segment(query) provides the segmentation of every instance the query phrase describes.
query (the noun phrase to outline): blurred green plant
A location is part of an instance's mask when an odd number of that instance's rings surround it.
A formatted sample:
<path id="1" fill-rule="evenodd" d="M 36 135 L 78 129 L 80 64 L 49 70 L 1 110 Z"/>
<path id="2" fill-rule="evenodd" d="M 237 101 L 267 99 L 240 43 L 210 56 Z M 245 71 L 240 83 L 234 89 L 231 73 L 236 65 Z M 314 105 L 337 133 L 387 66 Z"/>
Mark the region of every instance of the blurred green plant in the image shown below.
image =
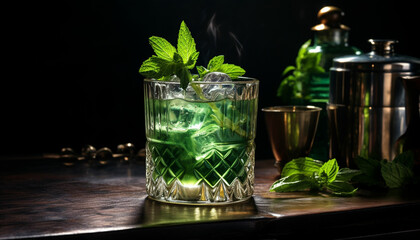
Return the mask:
<path id="1" fill-rule="evenodd" d="M 286 76 L 282 81 L 278 88 L 277 92 L 277 96 L 281 98 L 282 103 L 286 103 L 288 104 L 292 103 L 303 102 L 310 99 L 309 90 L 309 86 L 312 75 L 324 73 L 326 71 L 320 65 L 322 54 L 321 52 L 313 53 L 308 51 L 308 49 L 311 44 L 311 40 L 308 40 L 301 46 L 298 52 L 296 59 L 296 66 L 291 65 L 286 67 L 283 72 L 281 76 Z"/>

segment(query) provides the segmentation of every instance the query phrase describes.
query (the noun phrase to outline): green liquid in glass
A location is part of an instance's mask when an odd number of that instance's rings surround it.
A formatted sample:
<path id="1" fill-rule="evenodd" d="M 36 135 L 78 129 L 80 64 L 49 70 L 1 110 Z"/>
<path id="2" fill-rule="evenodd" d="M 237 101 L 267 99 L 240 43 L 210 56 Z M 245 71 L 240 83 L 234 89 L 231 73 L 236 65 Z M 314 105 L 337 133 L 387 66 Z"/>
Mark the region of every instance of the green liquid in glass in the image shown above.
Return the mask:
<path id="1" fill-rule="evenodd" d="M 164 186 L 169 186 L 176 182 L 184 187 L 192 187 L 204 184 L 210 188 L 232 185 L 236 179 L 243 185 L 247 180 L 249 174 L 253 173 L 253 162 L 255 129 L 250 129 L 256 124 L 250 124 L 255 120 L 252 116 L 256 109 L 257 105 L 256 99 L 246 100 L 232 100 L 228 99 L 212 102 L 192 102 L 181 99 L 160 100 L 156 99 L 149 99 L 148 110 L 150 116 L 146 116 L 150 123 L 147 129 L 147 147 L 149 156 L 150 176 L 153 182 L 164 181 Z"/>

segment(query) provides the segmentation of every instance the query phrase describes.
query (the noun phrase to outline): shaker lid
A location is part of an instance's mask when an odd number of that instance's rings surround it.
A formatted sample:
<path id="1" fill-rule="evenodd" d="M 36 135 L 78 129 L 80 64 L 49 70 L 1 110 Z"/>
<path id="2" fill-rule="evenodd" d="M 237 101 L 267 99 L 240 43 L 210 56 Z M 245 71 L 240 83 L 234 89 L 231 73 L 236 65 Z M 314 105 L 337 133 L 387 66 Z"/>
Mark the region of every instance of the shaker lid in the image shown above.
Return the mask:
<path id="1" fill-rule="evenodd" d="M 397 40 L 375 39 L 369 39 L 368 41 L 372 44 L 371 52 L 361 55 L 352 55 L 334 58 L 333 62 L 332 69 L 352 70 L 361 71 L 378 71 L 401 72 L 413 72 L 420 71 L 420 59 L 412 57 L 401 55 L 396 55 L 394 48 L 395 44 L 399 42 Z"/>
<path id="2" fill-rule="evenodd" d="M 321 23 L 311 28 L 311 30 L 316 31 L 321 31 L 325 30 L 334 29 L 350 30 L 350 28 L 342 24 L 341 25 L 341 20 L 344 15 L 344 13 L 340 8 L 333 6 L 326 6 L 319 10 L 318 15 L 317 14 L 318 19 Z"/>

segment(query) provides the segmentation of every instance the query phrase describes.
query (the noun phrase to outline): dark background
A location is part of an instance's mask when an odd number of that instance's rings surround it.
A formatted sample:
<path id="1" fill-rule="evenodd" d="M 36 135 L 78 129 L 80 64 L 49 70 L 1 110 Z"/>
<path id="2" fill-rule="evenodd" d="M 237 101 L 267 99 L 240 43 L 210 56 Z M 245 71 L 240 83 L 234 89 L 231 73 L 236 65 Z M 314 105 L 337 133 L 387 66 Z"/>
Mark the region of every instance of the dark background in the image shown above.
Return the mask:
<path id="1" fill-rule="evenodd" d="M 133 142 L 139 149 L 145 145 L 142 78 L 138 72 L 141 63 L 153 54 L 147 39 L 153 35 L 164 37 L 175 45 L 180 23 L 185 20 L 195 39 L 200 56 L 197 64 L 204 65 L 211 57 L 224 53 L 226 62 L 239 65 L 248 71 L 246 75 L 260 79 L 260 95 L 259 108 L 278 104 L 276 90 L 281 80 L 280 74 L 287 65 L 293 64 L 300 45 L 314 35 L 309 29 L 318 23 L 316 16 L 319 9 L 326 5 L 334 5 L 343 9 L 346 14 L 343 23 L 351 27 L 350 44 L 358 47 L 365 52 L 369 51 L 368 38 L 383 38 L 398 39 L 400 43 L 395 49 L 401 54 L 420 57 L 419 40 L 419 14 L 416 1 L 325 1 L 299 0 L 187 1 L 160 0 L 156 1 L 110 1 L 88 0 L 84 1 L 16 1 L 2 4 L 2 54 L 1 107 L 1 139 L 0 156 L 28 155 L 60 151 L 61 147 L 71 147 L 78 151 L 84 144 L 91 144 L 97 147 L 109 146 L 114 151 L 118 143 Z M 272 158 L 264 123 L 263 114 L 259 111 L 257 140 L 257 158 Z M 210 31 L 209 25 L 211 21 L 215 27 Z"/>

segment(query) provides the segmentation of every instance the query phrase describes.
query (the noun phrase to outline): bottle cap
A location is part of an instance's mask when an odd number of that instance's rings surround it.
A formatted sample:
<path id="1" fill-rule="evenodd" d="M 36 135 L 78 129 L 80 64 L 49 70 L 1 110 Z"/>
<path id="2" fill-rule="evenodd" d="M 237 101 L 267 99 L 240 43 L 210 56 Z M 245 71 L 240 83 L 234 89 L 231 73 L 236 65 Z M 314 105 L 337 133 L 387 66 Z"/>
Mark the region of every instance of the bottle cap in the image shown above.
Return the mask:
<path id="1" fill-rule="evenodd" d="M 333 6 L 326 6 L 319 10 L 317 17 L 321 23 L 311 28 L 311 30 L 316 31 L 321 31 L 325 30 L 334 29 L 350 30 L 350 28 L 342 24 L 341 25 L 341 20 L 344 15 L 344 13 L 340 8 Z"/>

